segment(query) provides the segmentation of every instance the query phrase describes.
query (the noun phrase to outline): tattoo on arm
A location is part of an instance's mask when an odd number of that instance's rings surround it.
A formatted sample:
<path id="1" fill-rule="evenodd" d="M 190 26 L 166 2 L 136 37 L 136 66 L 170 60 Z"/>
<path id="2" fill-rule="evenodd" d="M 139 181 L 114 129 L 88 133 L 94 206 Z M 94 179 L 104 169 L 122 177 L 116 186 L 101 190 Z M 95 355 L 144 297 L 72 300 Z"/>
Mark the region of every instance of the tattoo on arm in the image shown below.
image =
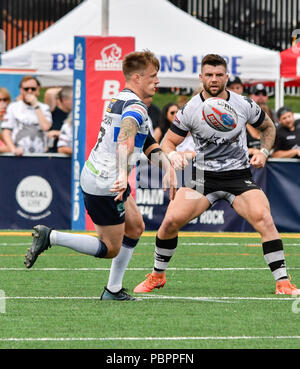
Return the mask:
<path id="1" fill-rule="evenodd" d="M 129 117 L 128 117 L 124 119 L 123 119 L 118 137 L 118 144 L 125 142 L 129 138 L 133 136 L 134 138 L 138 130 L 137 123 L 135 120 Z"/>
<path id="2" fill-rule="evenodd" d="M 261 148 L 265 148 L 269 151 L 271 150 L 274 144 L 275 139 L 276 135 L 276 130 L 275 126 L 273 122 L 267 114 L 265 114 L 265 118 L 261 125 L 257 128 L 261 131 L 261 140 L 260 138 L 261 144 Z"/>
<path id="3" fill-rule="evenodd" d="M 119 172 L 128 173 L 128 162 L 130 156 L 134 150 L 134 143 L 136 134 L 138 130 L 137 124 L 135 120 L 127 116 L 122 122 L 120 130 L 117 141 L 118 146 L 117 149 L 118 160 L 119 168 Z"/>

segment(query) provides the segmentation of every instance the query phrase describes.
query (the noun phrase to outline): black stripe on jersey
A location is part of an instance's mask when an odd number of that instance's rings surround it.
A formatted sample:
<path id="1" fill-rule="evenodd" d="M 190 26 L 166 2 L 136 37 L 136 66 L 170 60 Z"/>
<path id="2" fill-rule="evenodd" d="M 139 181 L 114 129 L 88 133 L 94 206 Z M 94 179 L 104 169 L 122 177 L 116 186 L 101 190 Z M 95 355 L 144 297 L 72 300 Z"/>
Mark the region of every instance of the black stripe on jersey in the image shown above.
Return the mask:
<path id="1" fill-rule="evenodd" d="M 121 115 L 125 107 L 126 107 L 133 104 L 138 104 L 142 106 L 147 112 L 147 108 L 145 104 L 140 100 L 136 99 L 132 99 L 127 101 L 121 100 L 117 100 L 115 101 L 112 99 L 108 107 L 107 111 L 114 114 L 118 114 Z"/>
<path id="2" fill-rule="evenodd" d="M 257 121 L 253 124 L 251 124 L 252 126 L 256 128 L 256 127 L 260 126 L 263 121 L 264 121 L 265 117 L 265 113 L 262 109 L 259 117 Z"/>
<path id="3" fill-rule="evenodd" d="M 125 108 L 130 105 L 135 104 L 141 105 L 144 109 L 146 109 L 147 112 L 147 107 L 141 100 L 135 99 L 131 99 L 133 100 L 127 100 L 124 106 L 124 108 Z"/>
<path id="4" fill-rule="evenodd" d="M 121 115 L 123 110 L 123 108 L 125 101 L 123 100 L 116 100 L 115 102 L 112 100 L 108 107 L 110 113 L 117 114 Z"/>
<path id="5" fill-rule="evenodd" d="M 152 145 L 156 143 L 157 143 L 155 139 L 153 137 L 151 133 L 149 132 L 144 143 L 143 150 L 144 154 L 147 149 L 148 148 Z"/>
<path id="6" fill-rule="evenodd" d="M 183 130 L 179 128 L 174 124 L 173 123 L 169 129 L 176 134 L 183 137 L 186 137 L 188 133 L 188 131 Z"/>
<path id="7" fill-rule="evenodd" d="M 227 96 L 226 101 L 229 101 L 230 97 L 230 91 L 228 90 L 224 90 L 227 92 Z M 203 102 L 205 101 L 205 99 L 203 95 L 203 91 L 200 92 L 200 97 Z"/>

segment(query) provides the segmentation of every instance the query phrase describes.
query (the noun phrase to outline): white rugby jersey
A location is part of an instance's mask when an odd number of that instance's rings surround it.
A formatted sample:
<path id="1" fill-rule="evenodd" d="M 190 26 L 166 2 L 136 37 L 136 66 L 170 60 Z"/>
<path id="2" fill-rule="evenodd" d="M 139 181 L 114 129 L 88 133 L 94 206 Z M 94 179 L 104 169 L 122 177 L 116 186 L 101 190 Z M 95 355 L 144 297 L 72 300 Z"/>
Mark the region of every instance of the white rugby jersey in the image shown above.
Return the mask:
<path id="1" fill-rule="evenodd" d="M 117 140 L 121 125 L 122 120 L 126 117 L 131 117 L 137 122 L 138 130 L 135 139 L 134 153 L 131 157 L 130 164 L 132 168 L 136 163 L 142 153 L 143 146 L 149 131 L 148 122 L 148 116 L 147 107 L 135 93 L 128 89 L 124 89 L 116 97 L 111 100 L 105 113 L 101 126 L 97 142 L 90 154 L 88 159 L 85 164 L 81 174 L 81 186 L 84 192 L 95 195 L 115 196 L 109 191 L 118 176 L 117 149 Z"/>
<path id="2" fill-rule="evenodd" d="M 257 104 L 251 99 L 245 96 L 239 95 L 231 91 L 227 91 L 228 95 L 227 100 L 237 113 L 238 117 L 237 126 L 232 131 L 226 132 L 217 131 L 209 126 L 205 121 L 203 117 L 202 110 L 204 99 L 202 93 L 196 95 L 181 109 L 177 113 L 175 120 L 170 129 L 177 134 L 185 137 L 190 130 L 195 144 L 196 156 L 194 160 L 194 166 L 201 170 L 214 171 L 223 171 L 243 169 L 250 167 L 247 144 L 246 133 L 246 123 L 250 123 L 253 127 L 258 127 L 264 119 L 265 114 Z"/>
<path id="3" fill-rule="evenodd" d="M 67 147 L 65 146 L 72 147 L 73 145 L 73 125 L 68 122 L 65 121 L 62 126 L 60 132 L 57 144 L 57 147 Z"/>
<path id="4" fill-rule="evenodd" d="M 24 153 L 43 153 L 47 151 L 47 135 L 40 127 L 35 109 L 21 100 L 12 103 L 8 105 L 7 110 L 2 123 L 2 129 L 6 128 L 11 130 L 11 136 L 13 141 L 16 146 L 23 148 Z M 40 102 L 38 102 L 39 107 L 48 121 L 52 123 L 52 116 L 48 105 Z"/>

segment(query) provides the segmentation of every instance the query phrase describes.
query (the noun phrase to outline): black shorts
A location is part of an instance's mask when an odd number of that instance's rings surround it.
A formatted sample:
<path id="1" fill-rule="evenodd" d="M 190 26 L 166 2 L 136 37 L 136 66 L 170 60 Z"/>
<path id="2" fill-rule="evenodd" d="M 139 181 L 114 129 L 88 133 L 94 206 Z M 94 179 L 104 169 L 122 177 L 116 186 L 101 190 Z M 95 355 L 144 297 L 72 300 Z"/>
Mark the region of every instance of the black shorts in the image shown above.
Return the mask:
<path id="1" fill-rule="evenodd" d="M 131 192 L 129 184 L 126 190 L 123 195 L 123 201 L 114 201 L 115 196 L 106 196 L 94 195 L 86 193 L 82 191 L 83 194 L 85 207 L 94 224 L 102 226 L 114 225 L 121 224 L 125 222 L 125 209 L 124 204 Z"/>
<path id="2" fill-rule="evenodd" d="M 227 200 L 231 205 L 235 197 L 247 191 L 255 189 L 262 189 L 254 182 L 250 168 L 240 170 L 236 170 L 220 172 L 200 171 L 194 167 L 193 167 L 191 187 L 207 197 L 211 205 L 221 199 Z"/>

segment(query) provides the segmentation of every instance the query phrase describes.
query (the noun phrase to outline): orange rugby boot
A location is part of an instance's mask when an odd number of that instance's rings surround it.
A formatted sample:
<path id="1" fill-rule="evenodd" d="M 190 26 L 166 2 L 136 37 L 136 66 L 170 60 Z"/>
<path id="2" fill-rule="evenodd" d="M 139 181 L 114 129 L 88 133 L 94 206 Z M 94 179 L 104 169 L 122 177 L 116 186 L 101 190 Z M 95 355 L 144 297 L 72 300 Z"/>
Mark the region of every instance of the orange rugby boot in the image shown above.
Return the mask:
<path id="1" fill-rule="evenodd" d="M 276 282 L 276 287 L 275 294 L 286 295 L 300 295 L 300 289 L 297 289 L 295 285 L 291 284 L 291 277 L 290 275 L 289 280 L 280 280 Z"/>
<path id="2" fill-rule="evenodd" d="M 166 277 L 164 272 L 160 274 L 153 272 L 150 274 L 146 274 L 147 279 L 136 286 L 133 292 L 138 293 L 145 293 L 150 292 L 155 288 L 160 288 L 164 286 L 166 282 Z"/>

